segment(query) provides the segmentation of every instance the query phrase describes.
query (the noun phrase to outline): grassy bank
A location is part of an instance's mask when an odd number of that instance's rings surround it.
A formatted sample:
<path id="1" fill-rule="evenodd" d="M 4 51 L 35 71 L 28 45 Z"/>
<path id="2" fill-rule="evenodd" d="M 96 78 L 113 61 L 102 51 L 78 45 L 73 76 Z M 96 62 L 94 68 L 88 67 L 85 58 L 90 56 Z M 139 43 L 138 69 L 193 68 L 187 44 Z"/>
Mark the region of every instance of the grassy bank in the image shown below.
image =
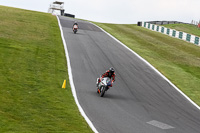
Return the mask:
<path id="1" fill-rule="evenodd" d="M 67 65 L 64 50 L 56 17 L 49 14 L 24 10 L 0 6 L 0 69 L 0 132 L 17 132 L 21 133 L 30 132 L 74 132 L 92 132 L 90 128 L 80 114 L 73 98 L 69 84 L 67 70 Z M 67 79 L 67 89 L 62 89 L 61 87 L 64 79 Z"/>
<path id="2" fill-rule="evenodd" d="M 101 27 L 105 30 L 110 33 L 133 50 L 144 58 L 149 62 L 162 73 L 180 89 L 195 102 L 200 106 L 200 47 L 194 45 L 190 43 L 158 33 L 135 25 L 126 25 L 112 24 L 94 23 Z"/>
<path id="3" fill-rule="evenodd" d="M 198 28 L 198 27 L 194 25 L 184 24 L 168 24 L 166 25 L 162 25 L 165 27 L 178 30 L 178 31 L 182 31 L 187 33 L 195 35 L 200 37 L 200 28 Z"/>

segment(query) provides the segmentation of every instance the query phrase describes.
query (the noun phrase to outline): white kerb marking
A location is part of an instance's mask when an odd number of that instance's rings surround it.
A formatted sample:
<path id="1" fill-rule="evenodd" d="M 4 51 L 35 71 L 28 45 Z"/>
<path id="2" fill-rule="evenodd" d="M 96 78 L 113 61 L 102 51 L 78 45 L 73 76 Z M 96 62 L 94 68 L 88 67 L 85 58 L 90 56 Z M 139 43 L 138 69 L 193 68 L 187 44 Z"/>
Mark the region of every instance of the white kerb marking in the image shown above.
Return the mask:
<path id="1" fill-rule="evenodd" d="M 61 33 L 61 35 L 65 51 L 67 61 L 68 67 L 68 72 L 69 76 L 70 84 L 72 91 L 72 93 L 74 97 L 76 103 L 81 114 L 84 118 L 88 124 L 95 133 L 99 133 L 98 132 L 91 121 L 90 120 L 87 116 L 79 103 L 76 92 L 75 87 L 73 80 L 72 70 L 71 68 L 70 59 L 68 53 L 68 51 L 66 43 L 64 36 L 63 31 L 61 27 L 60 21 L 58 17 L 59 16 L 56 16 L 57 18 Z"/>
<path id="2" fill-rule="evenodd" d="M 149 124 L 156 127 L 160 128 L 164 130 L 171 129 L 175 128 L 167 124 L 154 120 L 151 121 L 147 122 Z"/>
<path id="3" fill-rule="evenodd" d="M 100 29 L 108 35 L 115 40 L 120 44 L 130 51 L 134 54 L 144 62 L 150 67 L 164 79 L 174 88 L 176 89 L 174 90 L 176 90 L 181 94 L 189 101 L 190 101 L 190 103 L 194 105 L 196 108 L 200 110 L 200 107 L 194 102 L 186 95 L 177 87 L 168 79 L 162 74 L 152 65 L 139 55 L 131 49 L 117 39 L 107 32 L 100 27 L 90 22 L 90 23 L 94 25 Z"/>

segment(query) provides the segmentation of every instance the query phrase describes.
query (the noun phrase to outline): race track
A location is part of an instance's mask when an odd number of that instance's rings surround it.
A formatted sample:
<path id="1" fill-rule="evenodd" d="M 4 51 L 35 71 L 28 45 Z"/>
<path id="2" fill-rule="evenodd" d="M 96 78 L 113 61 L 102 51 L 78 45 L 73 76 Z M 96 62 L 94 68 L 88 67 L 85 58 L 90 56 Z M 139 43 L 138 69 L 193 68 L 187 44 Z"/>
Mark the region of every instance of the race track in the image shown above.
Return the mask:
<path id="1" fill-rule="evenodd" d="M 131 52 L 119 43 L 95 26 L 88 22 L 77 20 L 80 28 L 77 34 L 73 34 L 72 30 L 72 26 L 75 21 L 71 18 L 63 17 L 59 17 L 61 23 L 68 50 L 72 71 L 73 79 L 78 99 L 81 106 L 88 117 L 96 128 L 98 132 L 103 133 L 200 133 L 200 111 L 156 72 L 144 62 Z M 102 99 L 96 92 L 96 78 L 111 67 L 114 67 L 116 71 L 116 81 L 110 89 L 106 92 L 104 97 Z"/>

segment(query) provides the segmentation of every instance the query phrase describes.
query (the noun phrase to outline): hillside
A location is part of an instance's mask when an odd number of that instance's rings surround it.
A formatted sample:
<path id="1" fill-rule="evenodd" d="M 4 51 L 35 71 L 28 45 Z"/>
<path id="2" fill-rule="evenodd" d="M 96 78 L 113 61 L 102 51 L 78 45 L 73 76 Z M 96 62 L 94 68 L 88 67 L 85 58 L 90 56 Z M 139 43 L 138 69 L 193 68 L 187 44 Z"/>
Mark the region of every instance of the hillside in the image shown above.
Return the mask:
<path id="1" fill-rule="evenodd" d="M 127 25 L 113 24 L 99 23 L 95 23 L 111 34 L 145 59 L 149 62 L 163 74 L 196 103 L 200 106 L 200 51 L 200 47 L 194 45 L 181 40 L 164 35 L 157 32 L 152 31 L 136 25 L 132 25 L 126 24 Z"/>
<path id="2" fill-rule="evenodd" d="M 49 14 L 12 8 L 0 6 L 0 58 L 0 126 L 0 132 L 16 132 L 23 133 L 39 132 L 43 133 L 48 132 L 92 132 L 90 128 L 80 114 L 73 98 L 69 84 L 67 70 L 67 65 L 59 28 L 56 17 Z M 67 89 L 62 89 L 61 87 L 64 79 L 67 79 Z"/>
<path id="3" fill-rule="evenodd" d="M 64 50 L 56 17 L 49 14 L 12 8 L 0 6 L 0 54 L 0 108 L 0 132 L 79 132 L 84 133 L 92 131 L 80 114 L 72 96 L 67 73 L 67 65 Z M 112 24 L 94 23 L 100 26 L 136 52 L 148 61 L 154 66 L 194 101 L 200 106 L 200 48 L 192 44 L 151 31 L 147 29 L 133 25 L 124 25 Z M 61 89 L 63 79 L 67 79 L 67 89 Z M 198 31 L 189 30 L 184 32 L 186 32 L 200 36 Z M 184 31 L 184 27 L 178 30 Z"/>
<path id="4" fill-rule="evenodd" d="M 197 28 L 197 26 L 186 24 L 165 24 L 167 25 L 162 25 L 165 27 L 178 30 L 178 31 L 182 31 L 187 33 L 195 35 L 200 37 L 200 28 Z"/>

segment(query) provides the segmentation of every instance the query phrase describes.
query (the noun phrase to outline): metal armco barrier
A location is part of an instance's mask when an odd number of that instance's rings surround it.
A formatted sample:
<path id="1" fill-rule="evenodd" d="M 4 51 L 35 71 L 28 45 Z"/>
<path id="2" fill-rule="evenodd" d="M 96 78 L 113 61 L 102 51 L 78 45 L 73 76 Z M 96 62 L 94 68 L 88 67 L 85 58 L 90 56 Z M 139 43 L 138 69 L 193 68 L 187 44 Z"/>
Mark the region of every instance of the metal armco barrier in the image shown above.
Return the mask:
<path id="1" fill-rule="evenodd" d="M 75 15 L 66 13 L 64 13 L 64 16 L 75 18 Z"/>

